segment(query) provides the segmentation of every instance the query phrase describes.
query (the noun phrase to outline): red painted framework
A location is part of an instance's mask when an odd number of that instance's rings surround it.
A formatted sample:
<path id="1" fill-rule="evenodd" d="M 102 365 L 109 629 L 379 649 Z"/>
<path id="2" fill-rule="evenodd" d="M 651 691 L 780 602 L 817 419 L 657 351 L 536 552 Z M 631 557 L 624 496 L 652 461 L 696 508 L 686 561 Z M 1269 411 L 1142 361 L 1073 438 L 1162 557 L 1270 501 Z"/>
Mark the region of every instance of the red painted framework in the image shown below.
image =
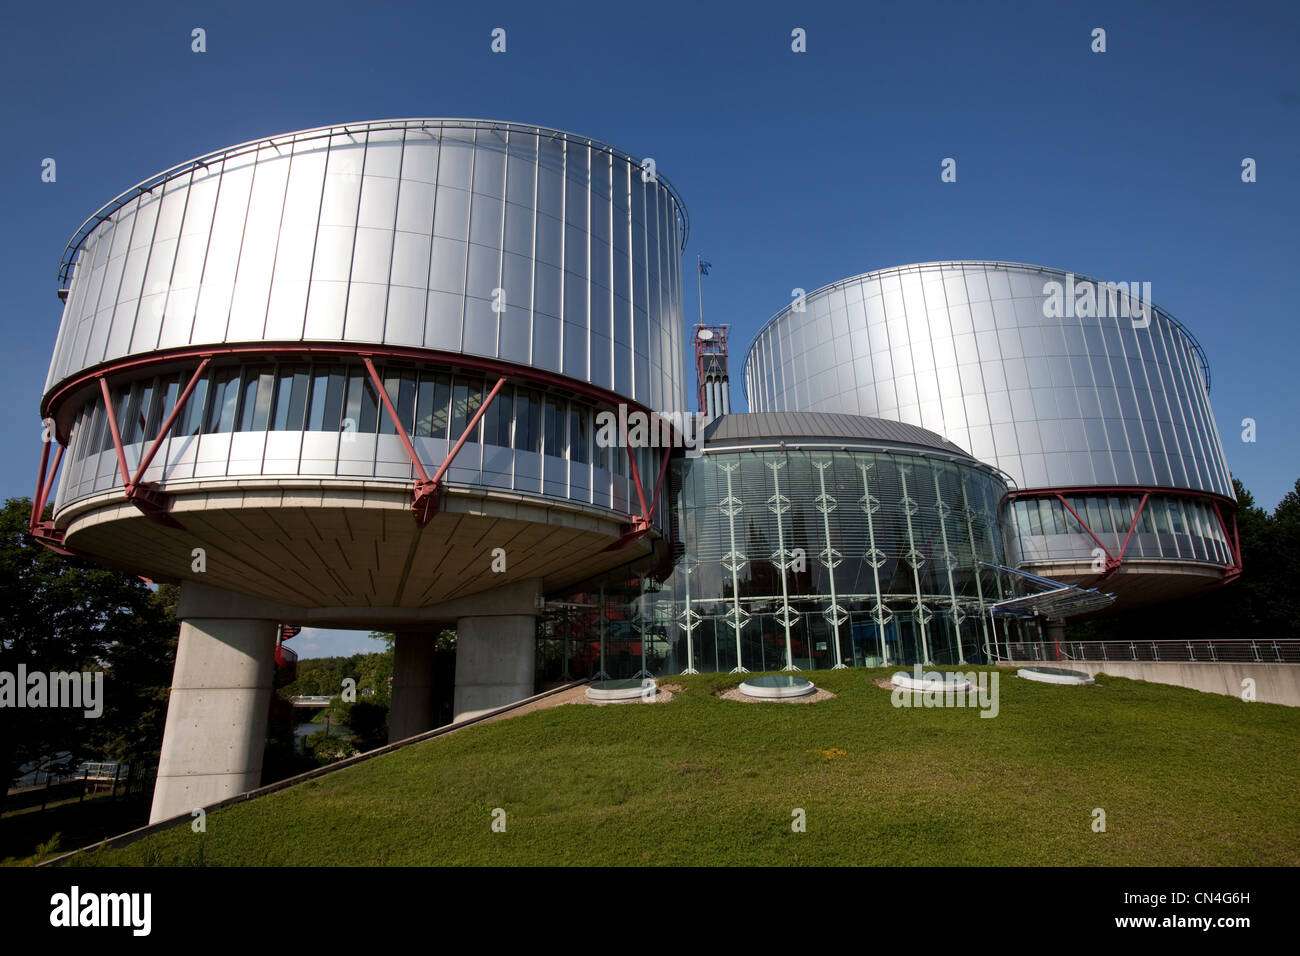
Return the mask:
<path id="1" fill-rule="evenodd" d="M 1200 500 L 1211 506 L 1228 546 L 1231 563 L 1224 571 L 1222 583 L 1227 584 L 1242 574 L 1242 559 L 1234 502 L 1215 494 L 1185 489 L 1132 486 L 1092 486 L 1062 488 L 1013 490 L 1004 497 L 1006 501 L 1038 499 L 1055 496 L 1107 557 L 1099 580 L 1104 580 L 1114 575 L 1120 568 L 1139 519 L 1151 495 L 1161 495 L 1190 498 Z M 1140 495 L 1141 499 L 1118 554 L 1112 552 L 1068 502 L 1065 496 L 1097 496 L 1120 495 Z M 1230 509 L 1232 529 L 1230 533 L 1223 511 L 1225 507 Z"/>
<path id="2" fill-rule="evenodd" d="M 418 476 L 412 491 L 412 514 L 422 527 L 437 513 L 445 487 L 444 478 L 454 460 L 509 377 L 538 385 L 551 386 L 616 407 L 620 404 L 654 418 L 653 412 L 617 393 L 555 373 L 484 357 L 417 348 L 329 343 L 278 342 L 257 344 L 192 347 L 154 353 L 96 365 L 63 382 L 42 401 L 43 419 L 53 423 L 52 433 L 45 436 L 28 530 L 37 541 L 60 554 L 73 554 L 63 545 L 63 532 L 41 517 L 50 498 L 59 465 L 71 439 L 71 414 L 80 403 L 67 401 L 86 388 L 97 386 L 103 399 L 126 498 L 149 518 L 174 527 L 181 527 L 168 512 L 170 497 L 156 483 L 143 481 L 143 476 L 189 400 L 200 378 L 216 357 L 341 356 L 360 358 Z M 424 467 L 373 363 L 376 357 L 497 374 L 497 381 L 431 479 Z M 164 370 L 171 366 L 186 365 L 197 358 L 199 363 L 133 475 L 128 468 L 108 380 L 109 375 Z M 606 550 L 624 547 L 647 534 L 652 527 L 673 445 L 663 448 L 658 479 L 648 503 L 631 447 L 625 444 L 641 513 L 630 513 L 620 538 Z M 50 441 L 60 443 L 52 468 L 48 468 Z M 670 435 L 677 431 L 669 420 Z"/>

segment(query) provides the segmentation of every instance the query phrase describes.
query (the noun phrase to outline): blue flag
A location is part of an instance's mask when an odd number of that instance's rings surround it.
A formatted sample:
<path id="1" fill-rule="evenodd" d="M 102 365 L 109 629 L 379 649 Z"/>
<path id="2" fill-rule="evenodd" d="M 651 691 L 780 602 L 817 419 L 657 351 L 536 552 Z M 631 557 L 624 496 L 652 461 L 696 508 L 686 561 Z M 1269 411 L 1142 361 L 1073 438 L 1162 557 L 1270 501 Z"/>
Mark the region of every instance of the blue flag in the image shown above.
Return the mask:
<path id="1" fill-rule="evenodd" d="M 699 263 L 699 268 L 700 272 L 704 275 L 708 275 L 711 267 L 711 263 L 706 261 L 701 260 Z"/>

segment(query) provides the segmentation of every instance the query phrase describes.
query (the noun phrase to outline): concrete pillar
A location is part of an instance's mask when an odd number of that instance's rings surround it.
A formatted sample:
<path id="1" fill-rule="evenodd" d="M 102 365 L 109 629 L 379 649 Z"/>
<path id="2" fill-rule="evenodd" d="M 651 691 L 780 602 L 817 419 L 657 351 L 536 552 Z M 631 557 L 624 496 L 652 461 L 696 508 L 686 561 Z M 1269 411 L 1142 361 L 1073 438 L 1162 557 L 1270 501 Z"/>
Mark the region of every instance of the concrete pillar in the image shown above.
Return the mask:
<path id="1" fill-rule="evenodd" d="M 150 823 L 182 815 L 259 786 L 273 683 L 276 620 L 189 618 L 182 621 Z"/>
<path id="2" fill-rule="evenodd" d="M 409 632 L 397 631 L 394 649 L 394 672 L 389 720 L 389 743 L 401 740 L 432 729 L 434 720 L 433 675 L 436 632 Z"/>
<path id="3" fill-rule="evenodd" d="M 457 633 L 454 719 L 458 721 L 533 695 L 534 691 L 536 646 L 535 619 L 533 615 L 464 616 L 458 620 Z"/>

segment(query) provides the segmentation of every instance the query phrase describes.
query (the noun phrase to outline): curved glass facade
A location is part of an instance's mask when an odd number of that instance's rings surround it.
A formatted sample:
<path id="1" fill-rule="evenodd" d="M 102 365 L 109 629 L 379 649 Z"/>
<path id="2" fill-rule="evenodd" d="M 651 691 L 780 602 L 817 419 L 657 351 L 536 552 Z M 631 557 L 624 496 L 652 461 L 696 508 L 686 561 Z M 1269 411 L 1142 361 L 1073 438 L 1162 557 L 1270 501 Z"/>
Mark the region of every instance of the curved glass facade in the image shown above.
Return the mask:
<path id="1" fill-rule="evenodd" d="M 1092 550 L 1099 541 L 1113 553 L 1124 553 L 1129 559 L 1168 560 L 1224 565 L 1232 564 L 1232 551 L 1225 528 L 1212 503 L 1192 497 L 1150 494 L 1144 504 L 1142 495 L 1121 493 L 1108 495 L 1071 495 L 1018 498 L 1009 509 L 1012 560 L 1017 563 L 1055 563 L 1074 560 Z"/>
<path id="2" fill-rule="evenodd" d="M 1106 535 L 1119 519 L 1110 514 L 1111 496 L 1163 489 L 1192 491 L 1231 502 L 1235 495 L 1208 399 L 1208 367 L 1197 343 L 1177 321 L 1151 303 L 1138 283 L 1107 283 L 1037 266 L 992 262 L 938 262 L 887 269 L 838 282 L 808 295 L 801 311 L 795 303 L 772 318 L 757 335 L 744 363 L 746 386 L 751 410 L 843 412 L 894 419 L 928 428 L 1007 473 L 1021 490 L 1055 489 L 1081 497 L 1080 516 L 1094 510 Z M 1140 531 L 1137 545 L 1142 556 L 1231 564 L 1223 549 L 1214 546 L 1217 527 L 1183 541 L 1174 532 Z M 1033 533 L 1019 544 L 1022 560 L 1087 559 L 1097 543 L 1075 526 L 1055 533 Z M 1193 528 L 1200 514 L 1184 516 Z M 1174 521 L 1162 504 L 1155 511 Z"/>
<path id="3" fill-rule="evenodd" d="M 144 477 L 176 491 L 193 479 L 280 475 L 411 480 L 417 476 L 363 364 L 340 359 L 218 366 L 203 375 Z M 595 441 L 595 417 L 603 405 L 522 380 L 508 383 L 495 396 L 446 475 L 449 485 L 504 489 L 626 512 L 635 495 L 625 449 L 607 447 Z M 496 377 L 413 364 L 378 366 L 381 381 L 423 463 L 443 461 L 495 384 Z M 102 398 L 96 395 L 77 412 L 57 506 L 122 486 L 116 453 Z M 111 392 L 128 464 L 138 464 L 190 377 L 189 371 L 120 382 Z M 648 449 L 633 449 L 640 473 L 651 473 L 657 459 Z"/>
<path id="4" fill-rule="evenodd" d="M 702 457 L 673 462 L 670 506 L 678 552 L 670 571 L 621 579 L 557 603 L 548 620 L 543 654 L 566 655 L 570 674 L 600 672 L 599 640 L 605 636 L 604 672 L 616 678 L 639 672 L 644 641 L 646 671 L 655 675 L 699 671 L 802 669 L 980 660 L 989 634 L 988 605 L 1013 593 L 1011 580 L 990 566 L 1006 563 L 997 511 L 1007 486 L 999 474 L 976 462 L 914 448 L 861 448 L 785 439 L 785 447 L 708 449 Z"/>

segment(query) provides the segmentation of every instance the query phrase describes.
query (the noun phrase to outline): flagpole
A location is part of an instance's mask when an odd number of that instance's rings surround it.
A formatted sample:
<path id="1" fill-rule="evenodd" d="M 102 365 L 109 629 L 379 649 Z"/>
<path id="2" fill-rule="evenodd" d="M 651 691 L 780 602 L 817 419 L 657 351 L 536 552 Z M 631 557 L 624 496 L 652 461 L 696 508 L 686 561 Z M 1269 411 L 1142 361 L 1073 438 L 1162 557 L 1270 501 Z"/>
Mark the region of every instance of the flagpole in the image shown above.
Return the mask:
<path id="1" fill-rule="evenodd" d="M 703 328 L 702 303 L 702 255 L 697 252 L 697 285 L 699 300 L 699 326 Z"/>

